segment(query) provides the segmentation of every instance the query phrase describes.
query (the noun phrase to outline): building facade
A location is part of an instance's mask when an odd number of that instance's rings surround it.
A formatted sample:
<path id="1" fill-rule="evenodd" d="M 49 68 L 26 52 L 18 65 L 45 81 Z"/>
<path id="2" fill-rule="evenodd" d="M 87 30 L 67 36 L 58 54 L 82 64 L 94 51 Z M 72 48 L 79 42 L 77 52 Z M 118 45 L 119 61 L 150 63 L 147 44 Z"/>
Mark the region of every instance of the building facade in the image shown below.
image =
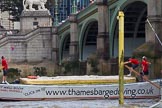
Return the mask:
<path id="1" fill-rule="evenodd" d="M 49 10 L 50 10 L 50 12 L 53 18 L 53 21 L 56 22 L 56 16 L 59 24 L 60 23 L 61 23 L 68 18 L 71 13 L 73 13 L 73 12 L 76 8 L 76 12 L 77 10 L 78 12 L 82 10 L 88 6 L 94 1 L 96 0 L 55 0 L 54 6 L 51 6 Z"/>

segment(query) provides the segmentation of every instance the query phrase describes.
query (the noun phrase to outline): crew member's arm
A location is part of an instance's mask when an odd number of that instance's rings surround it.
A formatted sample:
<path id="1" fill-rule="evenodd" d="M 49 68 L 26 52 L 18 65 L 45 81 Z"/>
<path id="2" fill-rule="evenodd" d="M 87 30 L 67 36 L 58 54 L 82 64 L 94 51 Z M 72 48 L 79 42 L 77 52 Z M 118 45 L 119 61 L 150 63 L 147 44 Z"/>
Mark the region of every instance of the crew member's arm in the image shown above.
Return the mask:
<path id="1" fill-rule="evenodd" d="M 151 62 L 146 62 L 149 64 L 151 64 Z"/>
<path id="2" fill-rule="evenodd" d="M 127 61 L 123 63 L 125 64 L 123 65 L 131 63 L 130 61 Z"/>

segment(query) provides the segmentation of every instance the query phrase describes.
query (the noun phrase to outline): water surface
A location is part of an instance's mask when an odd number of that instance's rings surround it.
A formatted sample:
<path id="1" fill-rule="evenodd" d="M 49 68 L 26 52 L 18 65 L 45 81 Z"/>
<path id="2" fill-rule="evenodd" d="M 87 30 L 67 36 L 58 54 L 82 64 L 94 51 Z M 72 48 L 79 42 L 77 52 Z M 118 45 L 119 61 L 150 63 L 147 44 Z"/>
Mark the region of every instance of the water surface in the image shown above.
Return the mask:
<path id="1" fill-rule="evenodd" d="M 0 108 L 112 108 L 116 107 L 116 108 L 120 105 L 119 104 L 118 100 L 75 100 L 77 101 L 71 100 L 63 100 L 59 101 L 53 100 L 55 101 L 1 101 L 0 104 L 1 105 Z M 157 103 L 158 99 L 125 99 L 124 102 L 125 105 L 138 106 L 138 108 L 147 108 L 152 105 L 156 103 Z"/>

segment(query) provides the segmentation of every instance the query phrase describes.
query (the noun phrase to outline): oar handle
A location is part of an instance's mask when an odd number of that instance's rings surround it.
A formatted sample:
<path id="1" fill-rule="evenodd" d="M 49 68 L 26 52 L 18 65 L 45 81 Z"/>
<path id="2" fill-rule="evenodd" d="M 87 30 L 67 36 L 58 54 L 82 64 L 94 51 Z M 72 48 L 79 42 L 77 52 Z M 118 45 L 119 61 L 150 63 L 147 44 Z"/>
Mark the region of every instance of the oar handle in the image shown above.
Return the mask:
<path id="1" fill-rule="evenodd" d="M 161 89 L 161 87 L 155 83 L 154 83 L 149 80 L 144 76 L 142 76 L 142 78 L 154 86 L 160 89 Z M 124 66 L 130 70 L 132 71 L 130 72 L 134 72 L 136 75 L 141 76 L 139 72 L 136 71 L 130 67 L 126 65 Z"/>

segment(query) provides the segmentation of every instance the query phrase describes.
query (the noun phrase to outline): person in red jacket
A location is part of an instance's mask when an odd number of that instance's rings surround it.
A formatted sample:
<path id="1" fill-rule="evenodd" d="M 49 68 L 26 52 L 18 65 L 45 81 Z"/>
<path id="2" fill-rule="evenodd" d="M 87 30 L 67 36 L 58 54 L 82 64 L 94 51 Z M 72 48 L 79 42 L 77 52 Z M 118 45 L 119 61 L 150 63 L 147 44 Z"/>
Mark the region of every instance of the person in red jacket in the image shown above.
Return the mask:
<path id="1" fill-rule="evenodd" d="M 150 64 L 152 63 L 148 62 L 147 58 L 144 56 L 143 55 L 141 64 L 142 68 L 142 72 L 141 73 L 140 72 L 141 76 L 146 76 L 144 77 L 148 78 L 149 72 L 149 64 Z"/>
<path id="2" fill-rule="evenodd" d="M 128 64 L 131 63 L 132 67 L 132 69 L 134 69 L 138 67 L 139 65 L 139 61 L 134 57 L 129 58 L 129 61 L 124 62 L 124 64 Z M 130 73 L 126 76 L 131 76 L 131 69 L 130 71 L 129 69 Z"/>
<path id="3" fill-rule="evenodd" d="M 8 68 L 8 64 L 4 56 L 1 57 L 2 68 L 3 72 L 2 83 L 4 84 L 8 84 L 7 80 L 6 80 Z"/>

